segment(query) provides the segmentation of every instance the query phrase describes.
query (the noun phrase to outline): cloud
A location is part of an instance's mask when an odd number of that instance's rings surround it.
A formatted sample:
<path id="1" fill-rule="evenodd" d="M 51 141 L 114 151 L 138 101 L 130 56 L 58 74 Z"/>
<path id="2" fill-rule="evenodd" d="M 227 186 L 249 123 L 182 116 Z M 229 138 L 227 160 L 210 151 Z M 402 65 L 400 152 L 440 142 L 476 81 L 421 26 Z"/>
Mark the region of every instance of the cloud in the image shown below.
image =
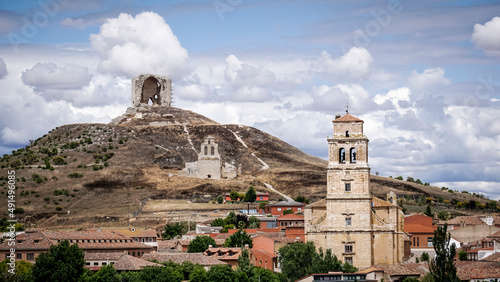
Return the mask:
<path id="1" fill-rule="evenodd" d="M 134 77 L 141 73 L 153 73 L 165 75 L 174 79 L 179 79 L 186 75 L 189 71 L 187 66 L 188 54 L 187 50 L 182 47 L 179 41 L 163 18 L 157 14 L 152 12 L 142 12 L 134 17 L 128 14 L 121 13 L 117 18 L 108 19 L 101 27 L 99 33 L 90 35 L 91 46 L 100 55 L 99 71 L 109 73 L 130 78 Z"/>
<path id="2" fill-rule="evenodd" d="M 498 36 L 500 33 L 500 17 L 494 17 L 491 21 L 487 22 L 483 25 L 479 24 L 475 24 L 473 33 L 470 40 L 474 43 L 477 48 L 484 50 L 485 53 L 491 55 L 500 55 L 500 37 Z"/>
<path id="3" fill-rule="evenodd" d="M 316 67 L 317 71 L 328 76 L 335 76 L 341 78 L 358 80 L 368 75 L 373 59 L 371 55 L 365 48 L 359 47 L 353 47 L 345 54 L 339 58 L 333 59 L 329 53 L 325 51 L 322 52 L 316 63 Z"/>
<path id="4" fill-rule="evenodd" d="M 68 64 L 64 67 L 59 67 L 55 64 L 51 63 L 38 63 L 32 68 L 22 72 L 22 79 L 25 84 L 34 87 L 35 91 L 43 92 L 47 90 L 71 90 L 80 89 L 89 84 L 92 77 L 87 68 L 78 66 L 73 64 Z"/>
<path id="5" fill-rule="evenodd" d="M 450 80 L 445 77 L 445 73 L 444 69 L 440 68 L 432 68 L 424 70 L 421 74 L 416 71 L 412 71 L 411 76 L 410 74 L 409 80 L 410 84 L 411 84 L 418 89 L 424 89 L 432 86 L 441 84 L 442 85 L 446 85 L 450 84 Z"/>
<path id="6" fill-rule="evenodd" d="M 8 73 L 5 62 L 4 62 L 3 58 L 0 58 L 0 79 L 4 78 L 7 74 Z"/>

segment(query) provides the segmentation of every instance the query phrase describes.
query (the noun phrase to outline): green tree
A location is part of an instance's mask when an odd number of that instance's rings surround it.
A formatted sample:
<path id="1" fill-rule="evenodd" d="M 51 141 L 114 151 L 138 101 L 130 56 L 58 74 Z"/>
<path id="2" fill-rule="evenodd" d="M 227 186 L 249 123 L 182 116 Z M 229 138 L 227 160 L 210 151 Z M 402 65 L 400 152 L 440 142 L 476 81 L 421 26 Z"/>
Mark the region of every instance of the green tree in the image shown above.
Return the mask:
<path id="1" fill-rule="evenodd" d="M 11 268 L 6 264 L 10 263 L 9 259 L 6 259 L 1 262 L 0 263 L 0 281 L 31 281 L 31 278 L 32 264 L 26 261 L 20 260 L 15 261 L 15 274 L 13 275 L 7 271 Z"/>
<path id="2" fill-rule="evenodd" d="M 40 254 L 36 259 L 33 269 L 33 277 L 34 281 L 78 281 L 79 277 L 84 273 L 84 264 L 85 266 L 84 254 L 77 244 L 70 245 L 69 240 L 63 240 L 60 244 L 51 246 L 49 252 Z"/>
<path id="3" fill-rule="evenodd" d="M 217 200 L 218 205 L 219 204 L 222 204 L 224 200 L 224 197 L 221 195 L 219 195 L 216 200 Z"/>
<path id="4" fill-rule="evenodd" d="M 497 209 L 497 201 L 492 201 L 488 202 L 488 209 L 493 210 L 491 211 L 496 211 Z"/>
<path id="5" fill-rule="evenodd" d="M 229 197 L 230 197 L 232 201 L 236 201 L 239 197 L 239 193 L 237 191 L 233 190 L 230 193 Z"/>
<path id="6" fill-rule="evenodd" d="M 236 274 L 231 268 L 229 265 L 216 265 L 211 267 L 209 271 L 207 272 L 206 279 L 207 282 L 231 282 L 236 281 Z"/>
<path id="7" fill-rule="evenodd" d="M 318 254 L 314 255 L 312 263 L 310 272 L 313 273 L 327 273 L 331 271 L 342 271 L 342 266 L 343 266 L 342 262 L 338 260 L 336 256 L 332 254 L 332 250 L 328 248 L 324 254 L 322 248 L 320 248 Z"/>
<path id="8" fill-rule="evenodd" d="M 420 258 L 422 262 L 423 261 L 429 261 L 430 257 L 428 253 L 427 252 L 423 252 Z"/>
<path id="9" fill-rule="evenodd" d="M 250 279 L 249 277 L 249 282 L 259 282 L 263 281 L 270 282 L 280 282 L 281 280 L 278 274 L 274 273 L 270 270 L 264 268 L 258 267 L 252 267 L 252 273 Z"/>
<path id="10" fill-rule="evenodd" d="M 441 220 L 447 220 L 449 217 L 449 213 L 447 211 L 443 210 L 444 211 L 440 211 L 438 214 L 438 218 Z"/>
<path id="11" fill-rule="evenodd" d="M 416 278 L 411 277 L 407 277 L 405 278 L 404 278 L 402 282 L 418 282 L 420 281 Z"/>
<path id="12" fill-rule="evenodd" d="M 455 244 L 450 244 L 450 235 L 447 231 L 447 224 L 445 223 L 444 225 L 439 227 L 434 231 L 433 245 L 436 253 L 435 258 L 431 259 L 429 263 L 429 270 L 433 277 L 435 281 L 444 281 L 451 282 L 458 281 L 457 272 L 454 262 L 454 258 L 456 253 L 456 249 Z"/>
<path id="13" fill-rule="evenodd" d="M 149 266 L 145 267 L 140 271 L 138 276 L 136 280 L 131 281 L 156 281 L 161 282 L 159 281 L 170 282 L 181 282 L 184 278 L 184 277 L 178 266 L 174 268 L 172 265 L 168 265 L 164 267 L 158 266 Z"/>
<path id="14" fill-rule="evenodd" d="M 189 281 L 192 282 L 203 282 L 207 281 L 207 271 L 202 267 L 195 267 L 189 276 Z"/>
<path id="15" fill-rule="evenodd" d="M 258 217 L 252 216 L 249 219 L 249 224 L 248 228 L 250 228 L 255 229 L 260 227 L 260 219 L 256 218 Z"/>
<path id="16" fill-rule="evenodd" d="M 316 253 L 315 247 L 313 242 L 309 242 L 305 243 L 294 243 L 286 245 L 279 249 L 279 253 L 280 255 L 278 259 L 281 266 L 282 272 L 290 281 L 294 281 L 309 274 L 312 262 Z"/>
<path id="17" fill-rule="evenodd" d="M 246 193 L 245 192 L 244 201 L 247 202 L 255 202 L 255 201 L 257 197 L 256 192 L 253 186 L 250 186 L 250 187 Z"/>
<path id="18" fill-rule="evenodd" d="M 433 277 L 431 273 L 428 273 L 420 279 L 420 282 L 435 282 Z"/>
<path id="19" fill-rule="evenodd" d="M 112 265 L 109 265 L 101 267 L 101 269 L 91 276 L 85 279 L 80 279 L 85 281 L 86 282 L 119 282 L 121 281 L 121 277 Z"/>
<path id="20" fill-rule="evenodd" d="M 203 252 L 209 248 L 209 244 L 215 247 L 217 246 L 215 241 L 212 237 L 208 236 L 197 236 L 192 240 L 188 246 L 188 248 L 187 252 L 190 253 Z"/>
<path id="21" fill-rule="evenodd" d="M 235 229 L 235 226 L 232 224 L 226 224 L 228 225 L 224 225 L 222 231 L 221 229 L 221 233 L 228 233 L 228 230 L 231 229 Z"/>
<path id="22" fill-rule="evenodd" d="M 434 215 L 432 212 L 430 205 L 427 205 L 426 210 L 424 213 L 424 215 L 431 217 L 435 216 Z"/>
<path id="23" fill-rule="evenodd" d="M 253 241 L 249 234 L 247 234 L 247 232 L 240 229 L 225 240 L 224 246 L 227 247 L 243 247 L 248 244 L 249 248 L 253 248 Z"/>
<path id="24" fill-rule="evenodd" d="M 458 257 L 460 261 L 466 261 L 467 259 L 467 252 L 464 250 L 460 250 L 458 253 Z"/>
<path id="25" fill-rule="evenodd" d="M 236 225 L 238 221 L 236 214 L 234 212 L 230 212 L 226 218 L 225 219 L 226 224 L 231 224 Z"/>
<path id="26" fill-rule="evenodd" d="M 293 199 L 297 202 L 308 204 L 310 203 L 310 200 L 304 196 L 299 193 L 299 195 Z"/>
<path id="27" fill-rule="evenodd" d="M 214 219 L 210 225 L 213 226 L 219 226 L 223 227 L 226 223 L 224 219 L 220 218 L 216 218 L 215 221 Z"/>
<path id="28" fill-rule="evenodd" d="M 283 215 L 292 214 L 294 213 L 294 211 L 290 209 L 291 210 L 287 210 L 283 211 Z"/>
<path id="29" fill-rule="evenodd" d="M 187 231 L 183 223 L 177 222 L 173 223 L 169 223 L 165 226 L 161 237 L 168 240 L 176 238 L 180 236 Z"/>
<path id="30" fill-rule="evenodd" d="M 247 248 L 242 248 L 242 251 L 239 257 L 238 258 L 238 267 L 237 272 L 241 272 L 245 273 L 249 278 L 251 276 L 252 268 L 251 262 L 250 260 L 250 256 L 249 252 Z"/>

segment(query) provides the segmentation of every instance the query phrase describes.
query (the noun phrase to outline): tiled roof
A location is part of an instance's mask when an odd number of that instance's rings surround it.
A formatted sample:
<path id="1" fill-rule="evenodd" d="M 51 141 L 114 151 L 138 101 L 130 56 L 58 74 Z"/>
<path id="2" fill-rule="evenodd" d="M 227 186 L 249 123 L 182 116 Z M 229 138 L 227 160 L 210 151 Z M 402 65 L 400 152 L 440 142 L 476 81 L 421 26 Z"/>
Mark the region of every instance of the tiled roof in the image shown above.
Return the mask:
<path id="1" fill-rule="evenodd" d="M 500 268 L 496 262 L 480 261 L 457 261 L 455 264 L 457 269 L 457 273 L 458 277 L 462 280 L 479 279 L 483 279 L 489 277 L 500 277 Z"/>
<path id="2" fill-rule="evenodd" d="M 283 220 L 304 220 L 304 216 L 295 214 L 291 213 L 293 214 L 289 214 L 281 216 L 277 218 L 278 221 Z"/>
<path id="3" fill-rule="evenodd" d="M 312 207 L 316 208 L 321 207 L 325 208 L 326 206 L 326 199 L 322 199 L 322 200 L 317 201 L 311 204 L 307 205 L 307 207 Z"/>
<path id="4" fill-rule="evenodd" d="M 481 217 L 475 216 L 458 216 L 454 218 L 447 221 L 448 225 L 457 225 L 461 224 L 474 225 L 486 225 L 486 223 L 479 218 Z"/>
<path id="5" fill-rule="evenodd" d="M 147 253 L 142 256 L 141 259 L 152 260 L 154 259 L 160 262 L 164 262 L 171 261 L 180 264 L 185 261 L 189 261 L 195 264 L 199 264 L 203 266 L 210 266 L 214 265 L 227 264 L 227 263 L 219 260 L 214 256 L 207 256 L 202 253 Z"/>
<path id="6" fill-rule="evenodd" d="M 380 270 L 387 274 L 391 276 L 400 275 L 420 275 L 420 273 L 414 269 L 408 267 L 407 268 L 405 264 L 394 265 L 384 264 L 376 264 L 372 266 L 375 269 Z"/>
<path id="7" fill-rule="evenodd" d="M 404 227 L 404 231 L 411 234 L 424 233 L 434 233 L 434 231 L 437 227 L 432 228 L 432 227 L 425 226 L 418 224 L 405 224 Z"/>
<path id="8" fill-rule="evenodd" d="M 163 266 L 160 264 L 154 263 L 143 259 L 134 257 L 126 254 L 123 254 L 113 266 L 117 271 L 137 271 L 147 266 Z"/>
<path id="9" fill-rule="evenodd" d="M 373 207 L 391 207 L 395 206 L 393 205 L 388 202 L 378 198 L 374 196 L 372 196 Z"/>
<path id="10" fill-rule="evenodd" d="M 335 122 L 364 122 L 364 121 L 349 114 L 347 114 L 343 116 L 332 121 Z"/>
<path id="11" fill-rule="evenodd" d="M 140 237 L 157 237 L 157 234 L 155 230 L 143 230 L 135 229 L 135 231 L 127 230 L 129 229 L 125 229 L 123 230 L 110 230 L 110 231 L 124 236 L 133 237 L 131 238 Z"/>
<path id="12" fill-rule="evenodd" d="M 42 233 L 38 232 L 27 232 L 22 234 L 21 234 L 16 237 L 16 250 L 48 250 L 54 243 Z M 0 244 L 0 251 L 10 250 L 11 246 L 8 245 L 9 240 L 5 240 L 4 242 Z"/>
<path id="13" fill-rule="evenodd" d="M 224 261 L 229 260 L 237 260 L 241 253 L 241 248 L 237 247 L 235 248 L 210 248 L 205 251 L 205 255 L 210 256 L 212 256 L 217 259 L 220 260 Z"/>
<path id="14" fill-rule="evenodd" d="M 266 205 L 265 207 L 291 207 L 295 206 L 300 207 L 304 206 L 304 204 L 299 202 L 293 201 L 288 202 L 284 201 L 279 201 L 279 202 L 271 204 Z"/>
<path id="15" fill-rule="evenodd" d="M 115 261 L 119 259 L 124 253 L 125 252 L 120 252 L 92 253 L 87 253 L 89 252 L 85 253 L 85 259 L 86 261 L 103 260 L 113 260 Z"/>
<path id="16" fill-rule="evenodd" d="M 481 261 L 499 262 L 500 262 L 500 252 L 496 252 L 498 253 L 495 253 L 482 259 Z"/>
<path id="17" fill-rule="evenodd" d="M 172 249 L 176 248 L 179 243 L 180 242 L 176 239 L 172 240 L 162 240 L 158 241 L 158 248 L 167 249 Z"/>

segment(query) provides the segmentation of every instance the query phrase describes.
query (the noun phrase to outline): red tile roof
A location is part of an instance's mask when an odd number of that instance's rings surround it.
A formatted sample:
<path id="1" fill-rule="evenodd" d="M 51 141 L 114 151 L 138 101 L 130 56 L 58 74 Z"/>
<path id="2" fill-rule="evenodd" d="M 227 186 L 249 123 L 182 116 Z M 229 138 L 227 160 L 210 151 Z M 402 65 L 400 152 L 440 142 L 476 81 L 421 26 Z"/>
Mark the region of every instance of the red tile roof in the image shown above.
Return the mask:
<path id="1" fill-rule="evenodd" d="M 137 271 L 147 266 L 163 266 L 160 264 L 154 263 L 143 259 L 134 257 L 126 254 L 123 254 L 113 266 L 117 271 Z"/>
<path id="2" fill-rule="evenodd" d="M 203 266 L 208 266 L 226 264 L 228 263 L 219 260 L 214 256 L 207 256 L 202 253 L 147 253 L 142 256 L 141 259 L 151 260 L 155 259 L 159 262 L 164 262 L 171 261 L 175 263 L 181 264 L 185 261 L 189 261 L 195 264 L 199 264 Z"/>
<path id="3" fill-rule="evenodd" d="M 483 279 L 489 277 L 495 278 L 496 277 L 500 277 L 500 268 L 496 262 L 478 261 L 457 261 L 456 263 L 457 273 L 458 277 L 462 280 L 479 279 Z"/>
<path id="4" fill-rule="evenodd" d="M 438 227 L 434 226 L 434 228 L 417 224 L 405 224 L 404 227 L 404 231 L 411 234 L 424 233 L 429 233 L 433 234 L 435 229 Z"/>
<path id="5" fill-rule="evenodd" d="M 283 220 L 304 220 L 304 216 L 295 214 L 291 213 L 293 214 L 289 214 L 281 216 L 277 218 L 278 221 Z"/>
<path id="6" fill-rule="evenodd" d="M 343 116 L 332 121 L 335 122 L 364 122 L 364 121 L 349 114 L 347 114 Z"/>
<path id="7" fill-rule="evenodd" d="M 230 260 L 237 260 L 241 253 L 241 248 L 237 247 L 235 248 L 210 248 L 205 251 L 205 255 L 209 256 L 213 256 L 215 258 L 219 260 L 225 261 Z"/>

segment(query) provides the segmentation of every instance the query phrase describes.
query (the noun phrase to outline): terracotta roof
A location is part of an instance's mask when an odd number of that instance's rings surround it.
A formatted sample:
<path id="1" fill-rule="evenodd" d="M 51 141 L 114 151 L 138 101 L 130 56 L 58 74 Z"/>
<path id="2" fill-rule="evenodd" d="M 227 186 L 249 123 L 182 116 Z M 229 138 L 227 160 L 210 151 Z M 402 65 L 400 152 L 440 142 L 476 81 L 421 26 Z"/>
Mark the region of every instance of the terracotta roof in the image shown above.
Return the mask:
<path id="1" fill-rule="evenodd" d="M 214 256 L 207 256 L 202 253 L 147 253 L 142 256 L 141 259 L 151 260 L 155 259 L 160 262 L 164 262 L 171 261 L 180 264 L 185 261 L 189 261 L 195 264 L 199 264 L 203 266 L 208 266 L 226 264 L 228 263 L 219 260 Z"/>
<path id="2" fill-rule="evenodd" d="M 48 250 L 54 243 L 42 233 L 38 232 L 27 232 L 22 234 L 21 234 L 16 237 L 16 250 Z M 0 251 L 10 250 L 12 247 L 8 245 L 9 241 L 5 240 L 4 242 L 0 244 Z"/>
<path id="3" fill-rule="evenodd" d="M 498 253 L 495 253 L 482 259 L 481 261 L 499 262 L 500 262 L 500 252 L 496 252 Z"/>
<path id="4" fill-rule="evenodd" d="M 291 213 L 293 214 L 289 214 L 281 216 L 277 218 L 278 221 L 283 220 L 304 220 L 304 216 L 295 214 Z"/>
<path id="5" fill-rule="evenodd" d="M 124 252 L 108 252 L 104 253 L 85 253 L 84 257 L 85 259 L 85 261 L 104 260 L 111 260 L 115 261 L 119 259 L 123 254 L 124 256 Z"/>
<path id="6" fill-rule="evenodd" d="M 217 259 L 220 260 L 224 261 L 229 260 L 237 260 L 241 253 L 241 248 L 237 247 L 235 248 L 210 248 L 206 250 L 204 254 L 207 256 L 212 256 Z"/>
<path id="7" fill-rule="evenodd" d="M 135 229 L 135 231 L 127 230 L 129 229 L 125 229 L 123 230 L 110 230 L 110 231 L 124 236 L 133 237 L 131 238 L 140 237 L 157 237 L 157 234 L 155 230 L 143 230 Z"/>
<path id="8" fill-rule="evenodd" d="M 317 208 L 321 207 L 326 208 L 326 199 L 322 199 L 322 200 L 317 201 L 311 204 L 307 205 L 308 208 Z"/>
<path id="9" fill-rule="evenodd" d="M 404 227 L 404 231 L 411 234 L 422 233 L 434 233 L 434 231 L 437 227 L 432 228 L 432 227 L 425 226 L 418 224 L 405 224 Z"/>
<path id="10" fill-rule="evenodd" d="M 457 225 L 461 224 L 474 225 L 486 225 L 486 223 L 477 216 L 458 216 L 454 218 L 447 221 L 445 222 L 449 225 Z"/>
<path id="11" fill-rule="evenodd" d="M 374 196 L 372 196 L 373 207 L 394 207 L 394 205 L 393 205 L 388 202 L 378 198 Z"/>
<path id="12" fill-rule="evenodd" d="M 154 263 L 143 259 L 134 257 L 126 254 L 123 254 L 113 266 L 117 271 L 137 271 L 147 266 L 163 266 L 160 264 Z"/>
<path id="13" fill-rule="evenodd" d="M 335 122 L 364 122 L 364 121 L 351 115 L 347 113 L 347 114 L 341 117 L 334 120 L 332 121 Z"/>
<path id="14" fill-rule="evenodd" d="M 370 272 L 379 270 L 380 271 L 384 271 L 384 273 L 391 276 L 402 275 L 420 275 L 420 273 L 414 269 L 408 267 L 407 268 L 405 264 L 394 265 L 384 264 L 376 264 L 366 269 L 357 273 L 368 273 Z M 364 271 L 369 271 L 367 272 Z"/>
<path id="15" fill-rule="evenodd" d="M 175 239 L 173 240 L 159 240 L 158 243 L 158 249 L 172 249 L 176 248 L 179 243 L 179 240 Z"/>
<path id="16" fill-rule="evenodd" d="M 279 201 L 279 202 L 271 204 L 268 204 L 264 207 L 287 207 L 296 206 L 300 207 L 304 206 L 304 204 L 299 202 L 293 201 L 288 202 L 284 201 Z"/>
<path id="17" fill-rule="evenodd" d="M 457 270 L 457 276 L 462 280 L 479 279 L 483 279 L 489 277 L 500 277 L 500 268 L 496 262 L 480 261 L 458 261 L 455 263 Z"/>

